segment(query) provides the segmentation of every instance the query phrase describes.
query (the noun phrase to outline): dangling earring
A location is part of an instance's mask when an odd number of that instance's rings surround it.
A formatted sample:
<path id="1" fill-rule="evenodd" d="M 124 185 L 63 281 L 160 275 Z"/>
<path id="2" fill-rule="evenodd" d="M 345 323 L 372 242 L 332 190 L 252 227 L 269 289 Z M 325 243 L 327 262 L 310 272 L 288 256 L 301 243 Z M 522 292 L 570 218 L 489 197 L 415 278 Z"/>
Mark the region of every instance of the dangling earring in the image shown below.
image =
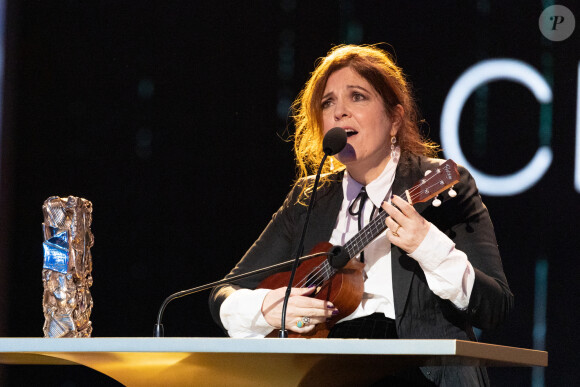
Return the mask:
<path id="1" fill-rule="evenodd" d="M 390 148 L 391 152 L 390 154 L 391 158 L 392 159 L 396 162 L 398 161 L 399 153 L 399 148 L 394 145 L 398 142 L 397 141 L 396 136 L 392 136 L 391 139 L 391 144 Z"/>
<path id="2" fill-rule="evenodd" d="M 333 157 L 330 157 L 330 171 L 333 171 L 334 169 Z"/>

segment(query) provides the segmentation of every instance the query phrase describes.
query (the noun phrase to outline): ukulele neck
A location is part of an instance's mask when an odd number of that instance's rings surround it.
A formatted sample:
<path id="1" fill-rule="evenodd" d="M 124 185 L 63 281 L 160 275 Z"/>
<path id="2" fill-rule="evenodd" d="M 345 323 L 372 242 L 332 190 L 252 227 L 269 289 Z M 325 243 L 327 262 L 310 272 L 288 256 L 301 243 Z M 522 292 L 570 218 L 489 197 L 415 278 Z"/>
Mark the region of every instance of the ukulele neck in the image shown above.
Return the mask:
<path id="1" fill-rule="evenodd" d="M 388 216 L 386 212 L 382 211 L 364 227 L 353 237 L 342 246 L 348 253 L 350 258 L 357 256 L 362 250 L 382 233 L 387 227 L 385 221 Z"/>

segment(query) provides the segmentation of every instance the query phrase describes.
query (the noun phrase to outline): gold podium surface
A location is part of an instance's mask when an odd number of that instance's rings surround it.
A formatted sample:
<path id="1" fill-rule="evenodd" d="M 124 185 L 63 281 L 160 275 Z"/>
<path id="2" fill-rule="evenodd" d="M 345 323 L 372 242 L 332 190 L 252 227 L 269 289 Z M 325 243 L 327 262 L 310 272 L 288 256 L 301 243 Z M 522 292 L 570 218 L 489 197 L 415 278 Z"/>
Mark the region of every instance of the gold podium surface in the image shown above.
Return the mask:
<path id="1" fill-rule="evenodd" d="M 127 386 L 167 386 L 190 385 L 219 386 L 310 386 L 331 385 L 335 386 L 370 383 L 402 367 L 428 365 L 534 366 L 548 366 L 548 352 L 458 340 L 403 340 L 325 339 L 275 339 L 189 338 L 81 338 L 59 339 L 29 338 L 0 338 L 0 364 L 84 365 L 105 374 Z"/>

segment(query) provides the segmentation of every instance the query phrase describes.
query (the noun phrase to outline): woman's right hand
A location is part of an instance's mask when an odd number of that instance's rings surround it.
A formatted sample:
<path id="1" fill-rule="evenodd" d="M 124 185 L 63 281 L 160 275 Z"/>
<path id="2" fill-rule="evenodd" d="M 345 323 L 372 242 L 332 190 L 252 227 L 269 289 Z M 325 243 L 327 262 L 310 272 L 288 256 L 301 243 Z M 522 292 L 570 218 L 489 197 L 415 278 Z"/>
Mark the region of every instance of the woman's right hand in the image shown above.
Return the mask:
<path id="1" fill-rule="evenodd" d="M 310 297 L 316 288 L 292 288 L 288 303 L 286 314 L 286 329 L 302 334 L 310 332 L 318 324 L 324 322 L 331 317 L 339 313 L 331 302 Z M 282 287 L 268 292 L 262 304 L 262 313 L 267 322 L 276 329 L 281 329 L 282 306 L 287 287 Z M 296 323 L 304 317 L 308 317 L 310 319 L 308 323 L 300 329 Z"/>

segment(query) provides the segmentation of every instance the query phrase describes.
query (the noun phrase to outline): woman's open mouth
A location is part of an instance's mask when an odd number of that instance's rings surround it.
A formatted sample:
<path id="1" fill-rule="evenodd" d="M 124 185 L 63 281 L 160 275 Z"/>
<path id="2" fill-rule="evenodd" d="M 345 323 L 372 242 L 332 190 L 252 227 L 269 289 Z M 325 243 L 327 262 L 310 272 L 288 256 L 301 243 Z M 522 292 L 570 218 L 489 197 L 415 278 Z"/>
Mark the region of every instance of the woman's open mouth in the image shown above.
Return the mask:
<path id="1" fill-rule="evenodd" d="M 358 132 L 355 130 L 351 128 L 346 128 L 345 130 L 347 137 L 350 137 L 356 135 Z"/>

